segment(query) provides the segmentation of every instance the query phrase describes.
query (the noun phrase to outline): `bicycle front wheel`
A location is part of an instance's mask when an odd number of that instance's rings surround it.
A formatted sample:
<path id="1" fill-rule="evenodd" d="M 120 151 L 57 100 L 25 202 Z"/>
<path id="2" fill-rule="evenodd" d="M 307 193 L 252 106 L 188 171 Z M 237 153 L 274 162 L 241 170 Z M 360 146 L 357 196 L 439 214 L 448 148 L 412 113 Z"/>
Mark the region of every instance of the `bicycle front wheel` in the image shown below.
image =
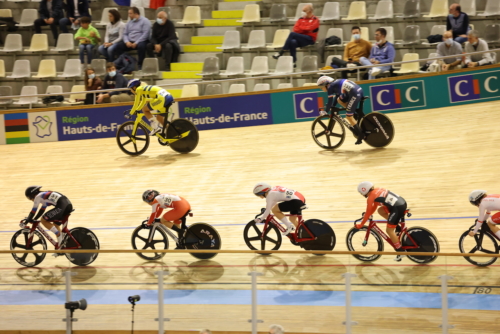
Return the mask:
<path id="1" fill-rule="evenodd" d="M 461 236 L 459 240 L 459 248 L 461 253 L 478 254 L 499 254 L 499 247 L 497 242 L 495 238 L 489 233 L 484 233 L 481 231 L 472 237 L 468 236 L 470 230 L 466 230 Z M 484 267 L 493 264 L 497 259 L 497 257 L 484 257 L 464 256 L 465 259 L 470 263 L 475 265 Z"/>
<path id="2" fill-rule="evenodd" d="M 184 119 L 179 118 L 174 120 L 168 127 L 166 133 L 167 139 L 172 139 L 178 137 L 184 133 L 189 131 L 189 135 L 174 142 L 169 145 L 176 152 L 185 154 L 190 152 L 194 150 L 197 146 L 199 141 L 199 135 L 198 131 L 196 127 L 190 120 Z"/>
<path id="3" fill-rule="evenodd" d="M 67 234 L 62 244 L 62 249 L 67 248 L 77 249 L 81 249 L 98 250 L 100 247 L 99 242 L 96 236 L 93 232 L 88 229 L 81 227 L 77 227 L 69 231 L 73 237 L 73 238 Z M 97 257 L 99 253 L 65 253 L 65 255 L 69 261 L 78 266 L 86 266 L 94 262 Z M 74 242 L 76 240 L 78 244 Z"/>
<path id="4" fill-rule="evenodd" d="M 365 239 L 367 231 L 367 227 L 363 227 L 359 229 L 353 227 L 348 233 L 346 237 L 346 241 L 347 247 L 350 251 L 355 251 L 380 252 L 384 250 L 384 244 L 382 238 L 372 229 L 370 230 L 370 234 L 368 239 L 365 244 Z M 379 259 L 382 256 L 378 254 L 369 255 L 371 254 L 352 254 L 355 258 L 361 261 L 367 262 L 371 262 Z"/>
<path id="5" fill-rule="evenodd" d="M 188 228 L 184 242 L 186 249 L 203 250 L 219 250 L 221 247 L 221 239 L 216 229 L 209 225 L 205 223 L 195 223 Z M 217 255 L 217 253 L 191 253 L 192 256 L 198 259 L 203 260 L 211 259 Z"/>
<path id="6" fill-rule="evenodd" d="M 274 224 L 270 223 L 268 224 L 266 229 L 264 229 L 265 224 L 261 224 L 262 228 L 261 229 L 253 219 L 245 226 L 243 234 L 246 245 L 252 250 L 277 250 L 280 248 L 282 241 L 282 236 L 280 231 Z M 263 255 L 271 255 L 269 254 L 260 254 Z"/>
<path id="7" fill-rule="evenodd" d="M 29 236 L 29 230 L 25 229 L 21 229 L 15 233 L 11 240 L 10 247 L 11 250 L 47 250 L 47 245 L 45 240 L 41 233 L 35 230 L 32 241 L 30 247 L 27 247 Z M 11 253 L 14 259 L 20 264 L 27 267 L 31 267 L 35 266 L 39 264 L 45 259 L 46 253 Z"/>
<path id="8" fill-rule="evenodd" d="M 135 156 L 143 154 L 147 149 L 150 143 L 149 132 L 143 125 L 139 123 L 135 133 L 133 133 L 133 128 L 136 121 L 128 121 L 119 126 L 116 136 L 117 143 L 120 149 L 125 153 L 129 155 Z"/>
<path id="9" fill-rule="evenodd" d="M 363 132 L 368 134 L 364 140 L 367 144 L 373 147 L 380 148 L 384 147 L 390 144 L 394 138 L 395 132 L 394 126 L 391 120 L 385 115 L 377 112 L 373 112 L 368 114 L 361 120 L 360 127 Z"/>
<path id="10" fill-rule="evenodd" d="M 152 227 L 144 227 L 142 224 L 133 231 L 131 239 L 133 249 L 168 249 L 168 238 L 166 233 L 160 228 L 156 228 L 150 242 L 149 240 Z M 156 260 L 160 259 L 165 256 L 166 253 L 135 253 L 140 257 L 146 260 Z"/>
<path id="11" fill-rule="evenodd" d="M 320 116 L 315 119 L 312 124 L 311 131 L 312 136 L 316 144 L 322 148 L 327 149 L 335 149 L 341 146 L 344 141 L 346 136 L 345 129 L 344 125 L 336 120 L 337 119 L 326 115 L 323 116 Z"/>
<path id="12" fill-rule="evenodd" d="M 407 249 L 406 252 L 410 254 L 406 254 L 409 259 L 414 262 L 422 264 L 427 263 L 433 262 L 438 256 L 417 256 L 411 255 L 411 252 L 429 252 L 438 253 L 440 249 L 438 240 L 432 232 L 422 227 L 412 227 L 407 230 L 407 234 L 404 235 L 402 241 L 402 246 L 414 246 L 413 242 L 410 240 L 409 235 L 414 240 L 418 247 L 419 248 Z"/>

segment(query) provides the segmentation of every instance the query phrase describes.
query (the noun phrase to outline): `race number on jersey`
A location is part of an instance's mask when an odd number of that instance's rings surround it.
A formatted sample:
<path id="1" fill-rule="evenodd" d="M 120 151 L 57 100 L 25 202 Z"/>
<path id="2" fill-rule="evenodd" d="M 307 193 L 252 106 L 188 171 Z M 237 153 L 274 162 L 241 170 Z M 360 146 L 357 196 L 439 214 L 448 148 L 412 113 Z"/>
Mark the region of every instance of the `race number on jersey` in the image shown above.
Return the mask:
<path id="1" fill-rule="evenodd" d="M 49 201 L 54 202 L 52 203 L 57 203 L 57 202 L 62 195 L 55 192 L 52 192 L 49 197 L 48 200 Z"/>
<path id="2" fill-rule="evenodd" d="M 397 201 L 399 197 L 399 196 L 391 192 L 388 192 L 388 194 L 385 200 L 385 203 L 391 205 L 389 206 L 394 206 Z"/>

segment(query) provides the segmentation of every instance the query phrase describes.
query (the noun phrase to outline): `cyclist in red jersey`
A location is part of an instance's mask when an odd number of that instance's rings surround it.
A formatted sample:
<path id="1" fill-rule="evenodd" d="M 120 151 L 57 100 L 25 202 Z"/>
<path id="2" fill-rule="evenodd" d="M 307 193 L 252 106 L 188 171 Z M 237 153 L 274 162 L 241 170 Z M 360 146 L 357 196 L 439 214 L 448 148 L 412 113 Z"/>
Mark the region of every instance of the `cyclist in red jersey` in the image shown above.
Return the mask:
<path id="1" fill-rule="evenodd" d="M 397 236 L 395 230 L 401 218 L 403 218 L 407 207 L 407 203 L 403 198 L 388 190 L 381 188 L 375 188 L 372 182 L 365 181 L 358 184 L 358 192 L 366 198 L 367 198 L 367 207 L 363 219 L 360 224 L 356 224 L 356 228 L 361 229 L 373 213 L 377 210 L 378 214 L 380 215 L 388 221 L 386 231 L 394 245 L 394 250 L 404 252 Z M 400 261 L 402 256 L 397 256 L 395 260 Z"/>
<path id="2" fill-rule="evenodd" d="M 152 212 L 148 221 L 147 225 L 150 226 L 159 218 L 161 223 L 177 232 L 179 239 L 176 249 L 184 249 L 183 244 L 183 238 L 186 229 L 182 229 L 182 223 L 181 218 L 187 215 L 191 208 L 187 200 L 179 196 L 171 194 L 161 194 L 155 190 L 146 190 L 142 196 L 143 201 L 152 206 Z M 164 214 L 161 216 L 164 209 L 172 209 Z"/>
<path id="3" fill-rule="evenodd" d="M 475 190 L 470 193 L 469 198 L 470 203 L 475 206 L 479 207 L 479 213 L 477 221 L 474 230 L 469 232 L 469 236 L 473 236 L 477 233 L 481 226 L 483 222 L 487 222 L 488 225 L 491 231 L 500 239 L 500 230 L 496 224 L 500 224 L 500 203 L 500 194 L 489 194 L 484 190 Z M 494 211 L 497 211 L 497 213 L 493 215 L 490 214 Z"/>

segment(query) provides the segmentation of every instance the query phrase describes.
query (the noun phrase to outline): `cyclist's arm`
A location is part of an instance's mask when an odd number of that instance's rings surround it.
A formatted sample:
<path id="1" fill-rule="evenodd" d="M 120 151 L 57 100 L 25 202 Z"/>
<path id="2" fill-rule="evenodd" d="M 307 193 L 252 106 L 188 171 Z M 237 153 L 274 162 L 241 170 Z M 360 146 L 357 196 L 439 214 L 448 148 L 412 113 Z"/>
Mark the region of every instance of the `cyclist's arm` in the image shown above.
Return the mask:
<path id="1" fill-rule="evenodd" d="M 375 212 L 378 205 L 377 204 L 371 196 L 369 196 L 367 203 L 367 207 L 365 213 L 361 222 L 358 226 L 362 227 L 367 221 L 374 212 Z"/>
<path id="2" fill-rule="evenodd" d="M 29 214 L 27 218 L 27 221 L 32 221 L 36 213 L 41 202 L 39 198 L 37 196 L 34 201 L 34 203 L 32 209 Z M 37 219 L 36 217 L 35 219 Z M 38 215 L 37 216 L 38 218 Z"/>
<path id="3" fill-rule="evenodd" d="M 134 104 L 131 110 L 131 114 L 135 113 L 135 111 L 140 111 L 146 105 L 147 101 L 147 99 L 139 92 L 138 92 L 135 98 Z M 139 89 L 138 87 L 137 89 Z"/>
<path id="4" fill-rule="evenodd" d="M 325 111 L 329 113 L 331 108 L 336 106 L 337 104 L 338 96 L 336 95 L 329 95 L 328 98 L 327 104 L 325 108 Z"/>
<path id="5" fill-rule="evenodd" d="M 473 231 L 475 233 L 477 233 L 481 226 L 484 221 L 485 221 L 489 218 L 490 214 L 485 206 L 481 203 L 479 207 L 479 213 L 477 221 Z"/>
<path id="6" fill-rule="evenodd" d="M 38 220 L 44 213 L 47 207 L 47 205 L 43 205 L 41 209 L 38 212 L 34 218 L 34 220 Z"/>
<path id="7" fill-rule="evenodd" d="M 156 218 L 160 216 L 163 210 L 159 204 L 160 203 L 156 203 L 152 205 L 152 212 L 148 221 L 148 225 L 151 225 L 154 221 Z"/>
<path id="8" fill-rule="evenodd" d="M 274 193 L 269 192 L 266 198 L 266 209 L 264 213 L 262 214 L 261 219 L 263 221 L 265 221 L 269 214 L 270 214 L 271 210 L 276 203 L 278 203 L 274 195 Z"/>

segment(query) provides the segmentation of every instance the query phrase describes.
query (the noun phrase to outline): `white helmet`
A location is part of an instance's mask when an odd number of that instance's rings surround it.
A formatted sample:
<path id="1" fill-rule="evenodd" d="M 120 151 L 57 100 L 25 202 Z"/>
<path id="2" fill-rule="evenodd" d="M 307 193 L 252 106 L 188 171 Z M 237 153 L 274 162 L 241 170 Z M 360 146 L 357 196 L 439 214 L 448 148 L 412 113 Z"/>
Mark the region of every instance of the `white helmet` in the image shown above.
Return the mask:
<path id="1" fill-rule="evenodd" d="M 325 86 L 335 81 L 336 80 L 332 78 L 327 76 L 322 76 L 318 79 L 317 84 L 319 86 Z"/>
<path id="2" fill-rule="evenodd" d="M 484 190 L 473 190 L 469 195 L 469 201 L 471 204 L 476 206 L 479 205 L 479 201 L 485 196 L 487 192 Z"/>
<path id="3" fill-rule="evenodd" d="M 266 193 L 271 190 L 271 185 L 265 182 L 262 182 L 258 183 L 254 186 L 253 193 L 257 196 L 262 196 Z"/>
<path id="4" fill-rule="evenodd" d="M 357 189 L 360 194 L 366 197 L 366 196 L 369 192 L 374 186 L 374 185 L 372 182 L 368 181 L 363 181 L 358 185 Z"/>

